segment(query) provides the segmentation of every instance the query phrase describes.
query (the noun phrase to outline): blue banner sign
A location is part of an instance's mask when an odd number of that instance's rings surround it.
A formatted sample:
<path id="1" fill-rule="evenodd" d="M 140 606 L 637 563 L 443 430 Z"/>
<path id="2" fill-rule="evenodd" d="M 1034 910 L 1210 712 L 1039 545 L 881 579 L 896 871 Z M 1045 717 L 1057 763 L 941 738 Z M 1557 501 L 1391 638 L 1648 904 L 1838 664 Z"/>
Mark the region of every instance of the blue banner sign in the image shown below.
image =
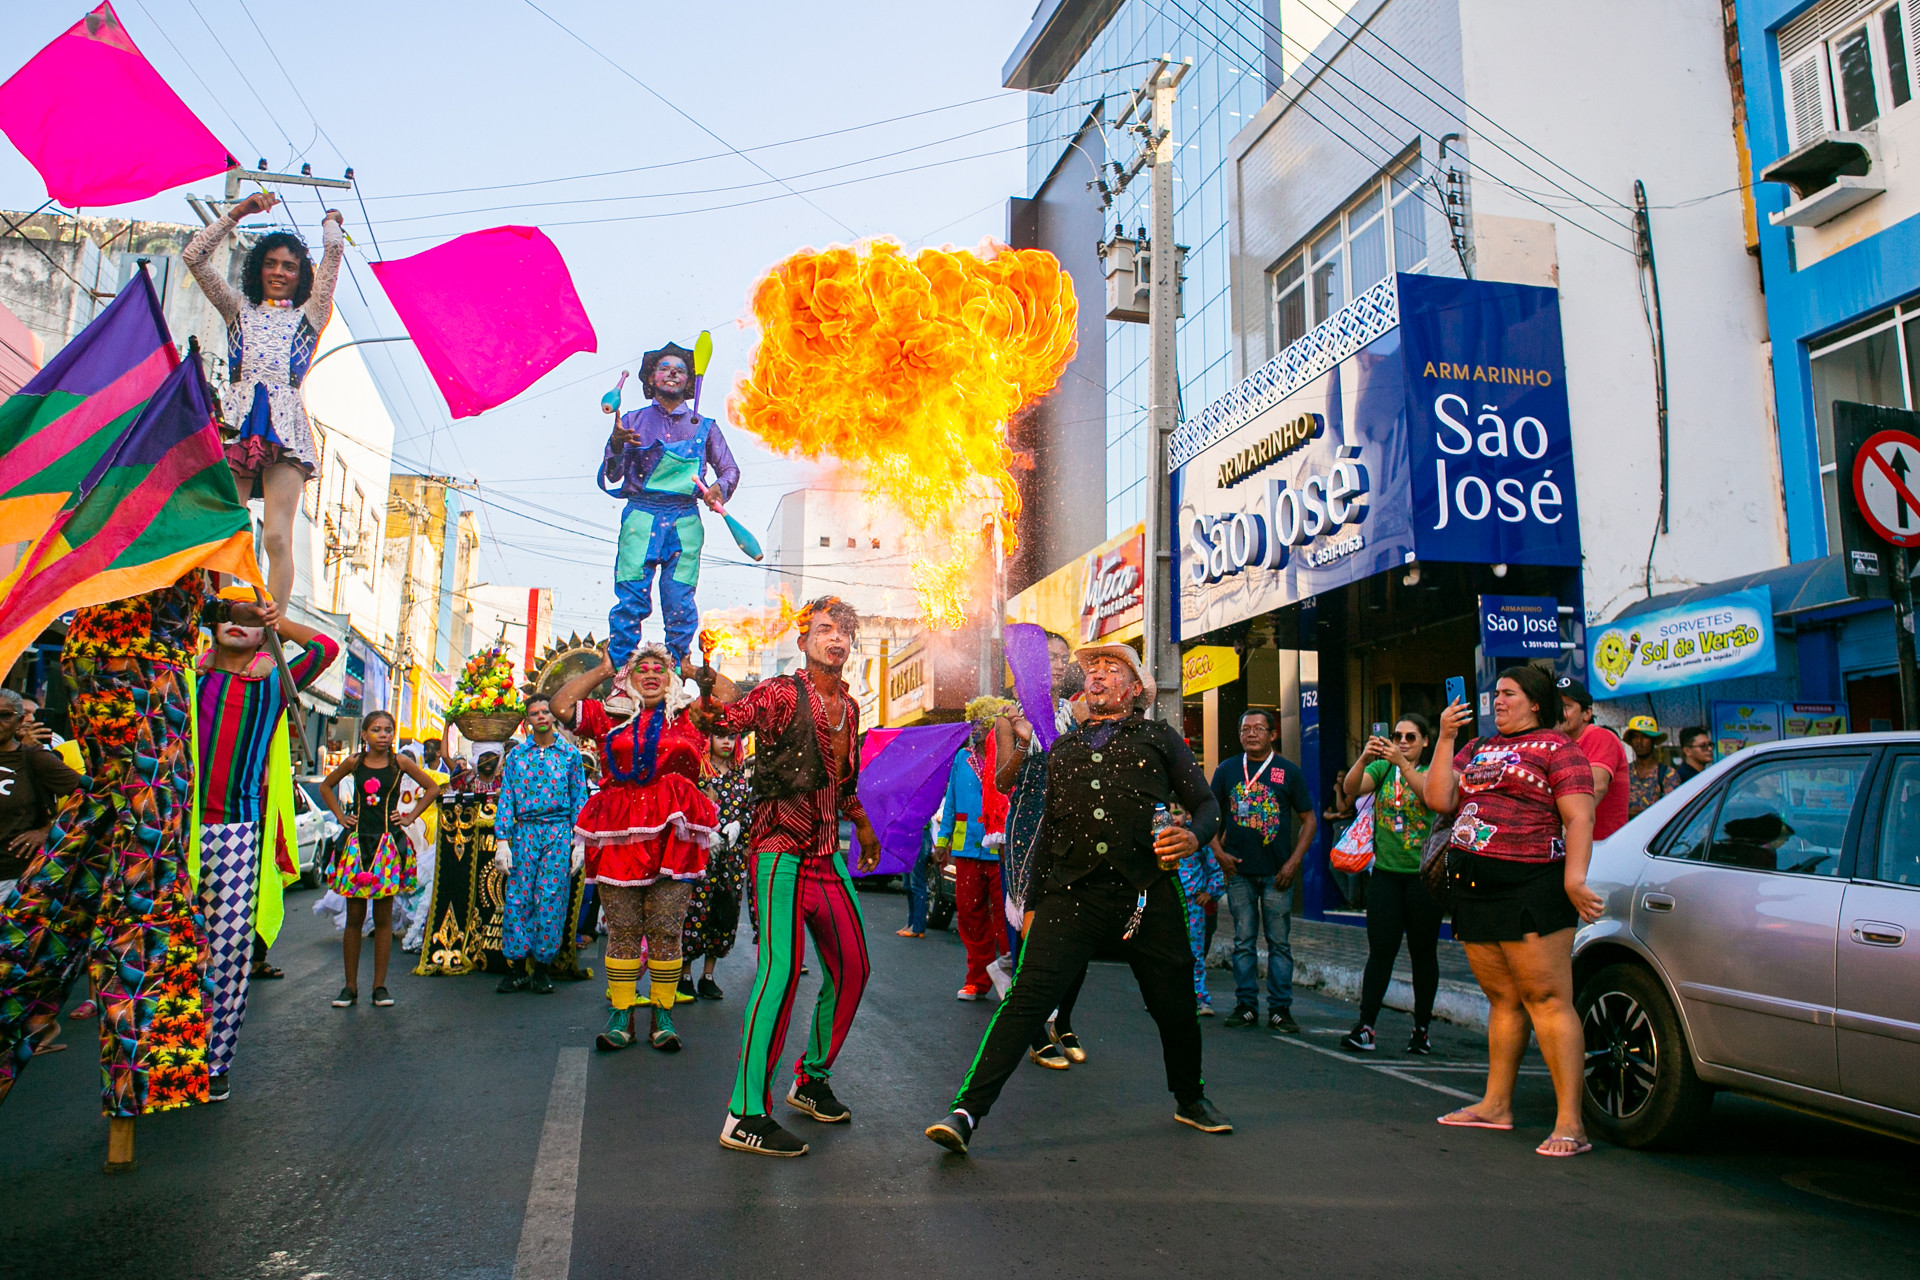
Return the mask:
<path id="1" fill-rule="evenodd" d="M 1580 549 L 1557 293 L 1546 288 L 1402 274 L 1366 295 L 1397 307 L 1398 321 L 1194 453 L 1172 472 L 1178 637 L 1186 640 L 1415 560 L 1578 566 Z M 1301 342 L 1340 341 L 1316 331 Z M 1252 378 L 1232 395 L 1246 397 Z"/>
<path id="2" fill-rule="evenodd" d="M 1615 698 L 1706 682 L 1771 674 L 1776 665 L 1770 588 L 1759 587 L 1587 628 L 1590 690 L 1597 699 Z"/>
<path id="3" fill-rule="evenodd" d="M 1480 598 L 1480 632 L 1483 649 L 1487 655 L 1499 657 L 1555 657 L 1560 653 L 1561 639 L 1557 598 L 1551 597 L 1523 597 L 1483 594 Z"/>

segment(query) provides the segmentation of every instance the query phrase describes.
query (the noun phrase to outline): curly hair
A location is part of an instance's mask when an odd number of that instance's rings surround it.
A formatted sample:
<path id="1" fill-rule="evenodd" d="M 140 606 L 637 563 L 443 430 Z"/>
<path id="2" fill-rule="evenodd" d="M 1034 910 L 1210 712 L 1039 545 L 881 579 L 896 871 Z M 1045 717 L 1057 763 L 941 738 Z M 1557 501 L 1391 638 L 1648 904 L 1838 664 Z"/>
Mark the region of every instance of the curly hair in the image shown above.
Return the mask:
<path id="1" fill-rule="evenodd" d="M 850 641 L 856 637 L 859 624 L 859 615 L 852 605 L 837 596 L 829 595 L 814 599 L 801 608 L 795 618 L 796 637 L 803 641 L 815 616 L 823 612 L 838 625 Z"/>
<path id="2" fill-rule="evenodd" d="M 274 232 L 263 237 L 252 246 L 244 261 L 242 276 L 243 291 L 249 302 L 258 305 L 265 300 L 262 276 L 265 257 L 274 249 L 283 248 L 291 251 L 300 263 L 300 277 L 292 299 L 295 306 L 303 305 L 311 295 L 314 281 L 314 267 L 310 253 L 304 241 L 292 232 Z"/>

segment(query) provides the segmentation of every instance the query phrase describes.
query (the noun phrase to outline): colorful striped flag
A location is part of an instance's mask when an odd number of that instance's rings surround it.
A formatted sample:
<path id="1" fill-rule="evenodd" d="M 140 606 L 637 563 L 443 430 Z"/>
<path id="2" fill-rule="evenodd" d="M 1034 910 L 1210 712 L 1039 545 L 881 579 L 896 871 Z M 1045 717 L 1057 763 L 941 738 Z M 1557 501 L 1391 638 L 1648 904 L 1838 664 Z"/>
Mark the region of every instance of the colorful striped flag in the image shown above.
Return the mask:
<path id="1" fill-rule="evenodd" d="M 221 570 L 258 584 L 264 580 L 255 561 L 250 518 L 223 458 L 209 390 L 198 359 L 181 362 L 168 335 L 151 281 L 143 269 L 99 317 L 0 409 L 0 659 L 2 673 L 55 617 L 74 608 L 122 599 L 164 586 L 194 567 Z"/>

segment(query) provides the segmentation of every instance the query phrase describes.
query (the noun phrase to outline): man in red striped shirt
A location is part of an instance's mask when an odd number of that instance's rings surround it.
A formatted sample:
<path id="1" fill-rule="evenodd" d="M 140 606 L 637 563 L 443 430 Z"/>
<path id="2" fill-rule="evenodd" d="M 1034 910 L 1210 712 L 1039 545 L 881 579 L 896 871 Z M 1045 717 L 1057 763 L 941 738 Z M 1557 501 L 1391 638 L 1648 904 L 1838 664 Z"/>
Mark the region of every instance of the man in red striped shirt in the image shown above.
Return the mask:
<path id="1" fill-rule="evenodd" d="M 755 983 L 747 1004 L 741 1058 L 720 1143 L 731 1149 L 776 1156 L 803 1156 L 809 1147 L 772 1119 L 767 1101 L 797 991 L 804 928 L 811 935 L 825 971 L 806 1049 L 785 1099 L 792 1108 L 822 1122 L 848 1122 L 852 1113 L 833 1096 L 827 1078 L 856 1012 L 870 969 L 857 897 L 844 857 L 838 851 L 838 818 L 851 820 L 860 848 L 858 867 L 865 874 L 878 865 L 880 845 L 857 794 L 859 709 L 840 674 L 856 639 L 858 615 L 836 597 L 824 597 L 804 607 L 796 620 L 805 671 L 767 680 L 743 696 L 727 681 L 716 704 L 713 691 L 724 679 L 704 665 L 696 674 L 705 695 L 690 711 L 696 724 L 707 733 L 755 734 L 755 815 L 749 838 L 761 936 Z"/>

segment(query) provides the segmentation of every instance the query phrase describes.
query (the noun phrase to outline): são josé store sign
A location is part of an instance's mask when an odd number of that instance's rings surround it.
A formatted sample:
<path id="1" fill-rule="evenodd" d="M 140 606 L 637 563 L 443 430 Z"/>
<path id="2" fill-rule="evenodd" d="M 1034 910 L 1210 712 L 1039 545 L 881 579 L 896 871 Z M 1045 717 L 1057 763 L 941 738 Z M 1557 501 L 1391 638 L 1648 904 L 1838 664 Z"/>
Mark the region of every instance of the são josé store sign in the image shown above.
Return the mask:
<path id="1" fill-rule="evenodd" d="M 1173 475 L 1180 636 L 1190 638 L 1413 560 L 1577 566 L 1580 550 L 1557 293 L 1547 288 L 1402 274 L 1395 279 L 1400 323 L 1187 460 Z"/>

